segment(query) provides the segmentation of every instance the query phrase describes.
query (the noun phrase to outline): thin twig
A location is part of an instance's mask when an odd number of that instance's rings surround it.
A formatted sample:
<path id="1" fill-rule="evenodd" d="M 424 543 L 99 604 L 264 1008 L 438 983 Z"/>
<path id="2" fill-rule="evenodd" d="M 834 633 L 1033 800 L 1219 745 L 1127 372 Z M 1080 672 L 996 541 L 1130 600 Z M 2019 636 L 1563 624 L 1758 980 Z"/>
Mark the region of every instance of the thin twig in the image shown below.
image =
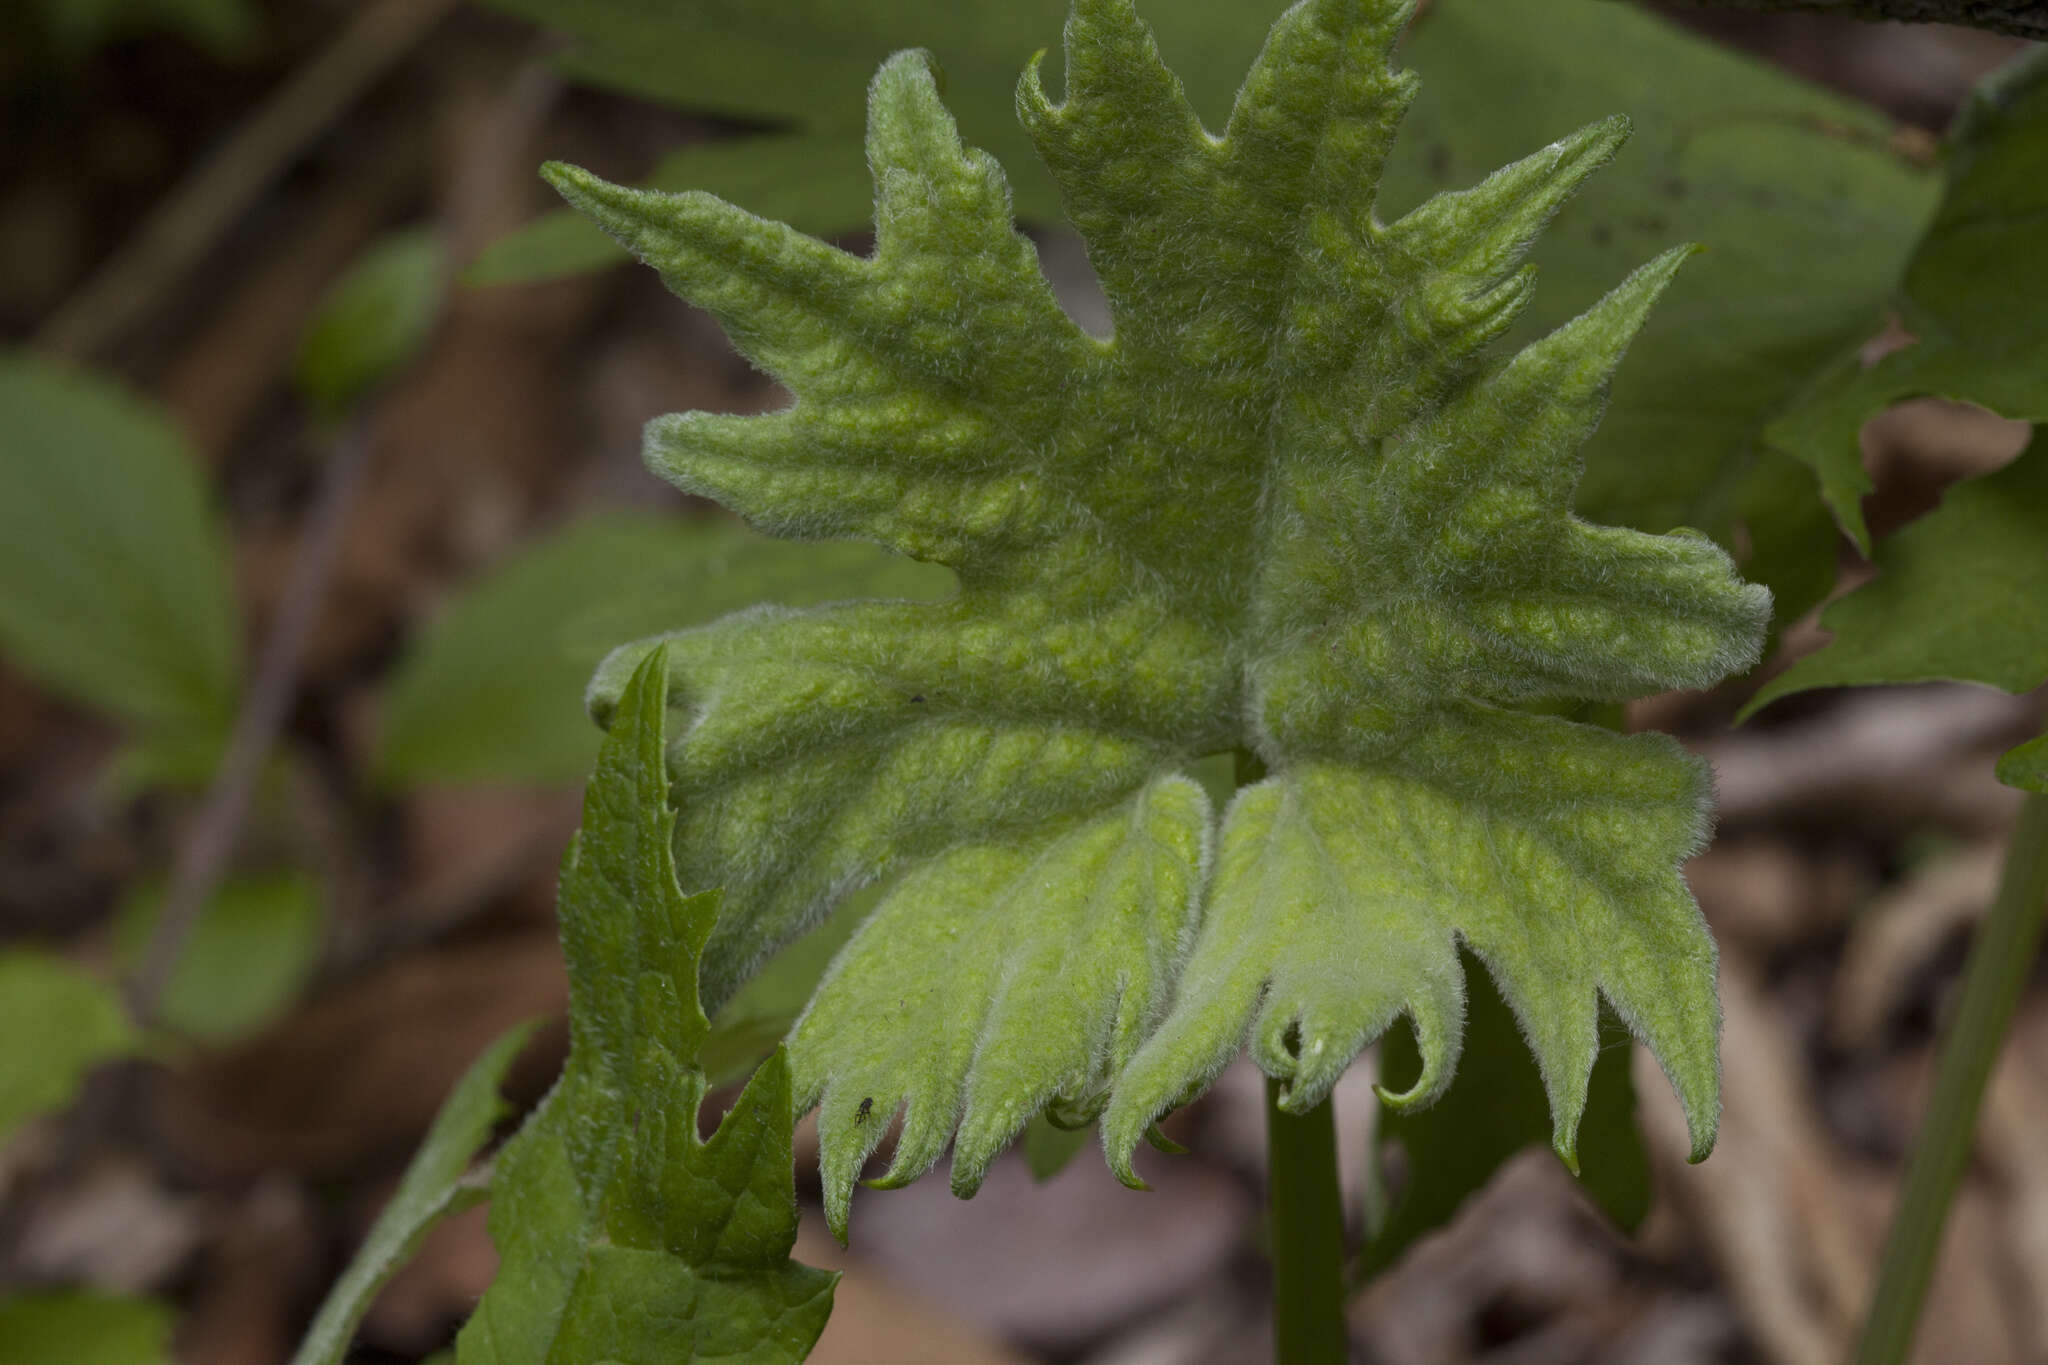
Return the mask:
<path id="1" fill-rule="evenodd" d="M 270 97 L 219 150 L 175 188 L 104 265 L 45 322 L 34 341 L 40 349 L 78 360 L 94 357 L 144 314 L 166 288 L 178 280 L 242 217 L 267 188 L 333 120 L 387 73 L 453 6 L 456 0 L 380 0 Z"/>
<path id="2" fill-rule="evenodd" d="M 1888 21 L 1961 25 L 2032 39 L 2048 39 L 2048 5 L 2035 0 L 1681 0 L 1690 8 L 1725 8 L 1759 12 L 1803 11 L 1876 22 Z"/>
<path id="3" fill-rule="evenodd" d="M 280 732 L 295 694 L 300 663 L 337 560 L 347 513 L 372 448 L 366 407 L 334 436 L 272 631 L 263 646 L 250 690 L 203 804 L 179 852 L 170 884 L 141 965 L 129 983 L 128 996 L 133 1017 L 146 1024 L 153 1017 L 184 942 L 217 887 L 238 840 L 264 763 Z"/>

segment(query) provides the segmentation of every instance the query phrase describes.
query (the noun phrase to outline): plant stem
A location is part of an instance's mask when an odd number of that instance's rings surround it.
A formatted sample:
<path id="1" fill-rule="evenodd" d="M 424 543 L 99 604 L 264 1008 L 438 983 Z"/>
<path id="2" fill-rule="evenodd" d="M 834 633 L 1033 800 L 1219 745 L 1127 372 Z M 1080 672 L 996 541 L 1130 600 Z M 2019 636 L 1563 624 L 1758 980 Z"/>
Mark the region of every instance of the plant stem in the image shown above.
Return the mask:
<path id="1" fill-rule="evenodd" d="M 1343 1365 L 1347 1357 L 1343 1304 L 1342 1206 L 1338 1180 L 1333 1104 L 1328 1098 L 1305 1115 L 1288 1114 L 1278 1107 L 1281 1082 L 1266 1078 L 1269 1166 L 1270 1236 L 1274 1286 L 1274 1318 L 1277 1365 Z"/>
<path id="2" fill-rule="evenodd" d="M 296 691 L 299 667 L 339 555 L 348 511 L 371 449 L 366 418 L 357 417 L 333 440 L 270 634 L 263 645 L 250 688 L 204 802 L 178 852 L 169 886 L 140 964 L 127 986 L 130 1011 L 139 1023 L 152 1023 L 182 947 L 222 880 L 248 814 L 265 761 L 284 726 Z"/>
<path id="3" fill-rule="evenodd" d="M 1941 1050 L 1928 1114 L 1910 1158 L 1857 1356 L 1858 1365 L 1895 1365 L 1907 1357 L 1940 1243 L 1948 1209 L 1970 1157 L 1975 1125 L 1984 1090 L 2041 942 L 2048 896 L 2048 796 L 2028 796 L 2011 837 L 1998 898 L 1974 939 L 1965 970 L 1961 995 Z"/>

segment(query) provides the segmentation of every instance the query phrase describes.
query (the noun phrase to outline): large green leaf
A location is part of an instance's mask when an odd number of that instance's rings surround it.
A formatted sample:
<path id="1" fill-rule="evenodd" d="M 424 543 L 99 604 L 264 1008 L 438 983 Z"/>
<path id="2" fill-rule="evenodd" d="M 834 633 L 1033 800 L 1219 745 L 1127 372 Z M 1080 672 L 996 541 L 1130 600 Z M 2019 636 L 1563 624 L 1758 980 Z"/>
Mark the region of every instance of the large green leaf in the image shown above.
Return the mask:
<path id="1" fill-rule="evenodd" d="M 1864 337 L 1933 198 L 1931 180 L 1887 151 L 1887 127 L 1875 113 L 1605 0 L 1439 0 L 1416 26 L 1406 53 L 1432 76 L 1388 162 L 1383 198 L 1397 208 L 1510 160 L 1577 126 L 1620 110 L 1635 122 L 1634 142 L 1531 252 L 1546 280 L 1519 333 L 1534 337 L 1587 307 L 1630 259 L 1683 240 L 1713 248 L 1680 279 L 1636 342 L 1601 431 L 1589 440 L 1578 505 L 1587 516 L 1656 532 L 1687 524 L 1751 547 L 1750 575 L 1777 591 L 1781 615 L 1801 611 L 1826 590 L 1832 564 L 1826 519 L 1809 472 L 1758 445 L 1757 433 L 1820 364 Z M 814 233 L 849 229 L 870 217 L 857 96 L 872 66 L 897 48 L 924 46 L 937 56 L 964 140 L 991 151 L 1010 174 L 1017 214 L 1044 223 L 1060 217 L 1056 193 L 1012 117 L 1013 74 L 1058 26 L 1066 0 L 988 6 L 800 1 L 674 7 L 635 0 L 497 0 L 578 37 L 571 72 L 598 84 L 794 131 L 686 148 L 664 161 L 648 183 L 660 189 L 698 188 Z M 1212 0 L 1163 7 L 1153 17 L 1162 50 L 1211 126 L 1223 115 L 1275 6 Z M 488 253 L 478 278 L 533 278 L 621 259 L 592 228 L 555 215 Z"/>
<path id="2" fill-rule="evenodd" d="M 276 1019 L 295 1001 L 316 967 L 325 927 L 320 888 L 313 877 L 302 871 L 233 877 L 219 888 L 185 938 L 157 1008 L 157 1021 L 176 1032 L 202 1042 L 220 1044 L 246 1037 Z M 125 961 L 133 967 L 142 961 L 163 895 L 161 885 L 145 885 L 128 896 L 116 921 L 116 935 Z"/>
<path id="3" fill-rule="evenodd" d="M 950 574 L 867 545 L 797 546 L 756 536 L 731 523 L 634 514 L 607 514 L 579 522 L 530 546 L 455 600 L 398 665 L 388 700 L 378 771 L 387 782 L 569 782 L 587 773 L 599 740 L 581 705 L 584 689 L 597 662 L 620 642 L 764 601 L 806 605 L 851 591 L 914 598 L 940 597 L 950 590 Z"/>
<path id="4" fill-rule="evenodd" d="M 1396 1202 L 1363 1251 L 1360 1270 L 1369 1275 L 1394 1262 L 1416 1239 L 1448 1223 L 1468 1197 L 1480 1190 L 1502 1164 L 1525 1148 L 1547 1144 L 1552 1129 L 1541 1076 L 1509 1007 L 1494 987 L 1491 975 L 1466 955 L 1467 1033 L 1458 1074 L 1441 1100 L 1426 1110 L 1387 1113 L 1375 1133 L 1382 1160 L 1389 1146 L 1400 1149 L 1406 1164 L 1406 1182 Z M 1651 1198 L 1650 1169 L 1635 1120 L 1635 1099 L 1627 1034 L 1613 1027 L 1594 1067 L 1578 1146 L 1583 1188 L 1599 1208 L 1620 1227 L 1633 1230 L 1647 1214 Z M 1395 1094 L 1411 1088 L 1424 1065 L 1410 1030 L 1390 1031 L 1382 1047 L 1382 1086 Z"/>
<path id="5" fill-rule="evenodd" d="M 698 1002 L 697 963 L 718 911 L 717 893 L 685 897 L 679 890 L 668 836 L 672 818 L 664 772 L 666 671 L 656 656 L 626 686 L 585 797 L 583 828 L 565 859 L 558 907 L 572 990 L 570 1059 L 553 1093 L 497 1158 L 490 1228 L 502 1258 L 499 1273 L 457 1341 L 462 1364 L 661 1365 L 693 1359 L 761 1365 L 802 1360 L 824 1326 L 837 1276 L 790 1262 L 797 1227 L 791 1151 L 792 1116 L 787 1065 L 780 1051 L 761 1068 L 708 1142 L 698 1137 L 698 1113 L 707 1085 L 695 1059 L 711 1028 Z"/>
<path id="6" fill-rule="evenodd" d="M 81 1291 L 24 1294 L 0 1299 L 0 1360 L 28 1365 L 171 1365 L 174 1318 L 168 1306 L 155 1300 Z"/>
<path id="7" fill-rule="evenodd" d="M 50 688 L 135 723 L 167 731 L 218 734 L 228 725 L 237 688 L 237 610 L 229 582 L 227 548 L 210 506 L 196 457 L 164 413 L 107 381 L 17 353 L 0 357 L 0 652 Z"/>
<path id="8" fill-rule="evenodd" d="M 1833 639 L 1774 679 L 1750 702 L 1745 715 L 1784 695 L 1817 687 L 1952 680 L 1985 683 L 2017 694 L 2048 681 L 2048 502 L 2048 457 L 2031 448 L 2003 470 L 1955 485 L 1936 509 L 1879 544 L 1874 555 L 1877 577 L 1825 608 L 1819 621 Z M 2035 428 L 2035 444 L 2041 444 L 2043 428 Z"/>
<path id="9" fill-rule="evenodd" d="M 1873 486 L 1861 463 L 1858 434 L 1866 420 L 1900 399 L 1931 394 L 1972 402 L 2009 417 L 2048 422 L 2048 167 L 2048 48 L 2039 47 L 1980 86 L 1958 123 L 1949 145 L 1946 194 L 1906 267 L 1893 305 L 1915 342 L 1865 368 L 1853 346 L 1842 353 L 1793 409 L 1768 428 L 1768 439 L 1814 467 L 1837 518 L 1865 550 L 1870 549 L 1859 498 Z"/>
<path id="10" fill-rule="evenodd" d="M 1539 1059 L 1559 1153 L 1572 1153 L 1605 998 L 1662 1059 L 1689 1111 L 1695 1156 L 1711 1146 L 1718 1114 L 1713 948 L 1678 868 L 1704 837 L 1706 771 L 1664 736 L 1623 736 L 1520 708 L 1544 697 L 1608 701 L 1711 682 L 1754 661 L 1770 603 L 1706 537 L 1599 527 L 1571 515 L 1581 447 L 1601 418 L 1611 374 L 1688 250 L 1663 251 L 1572 321 L 1506 354 L 1496 348 L 1532 298 L 1524 250 L 1627 135 L 1611 117 L 1387 223 L 1373 213 L 1381 167 L 1418 82 L 1387 65 L 1407 9 L 1388 0 L 1310 0 L 1277 25 L 1218 136 L 1208 133 L 1127 2 L 1082 0 L 1068 29 L 1065 101 L 1027 73 L 1018 108 L 1104 283 L 1115 335 L 1090 337 L 1059 311 L 991 157 L 961 145 L 921 53 L 892 57 L 872 83 L 868 153 L 878 192 L 874 254 L 858 258 L 704 195 L 643 193 L 553 166 L 557 187 L 719 319 L 745 353 L 796 391 L 795 406 L 758 418 L 679 414 L 649 426 L 649 461 L 686 490 L 720 499 L 772 534 L 865 537 L 959 571 L 956 598 L 744 613 L 617 652 L 592 686 L 601 719 L 646 657 L 666 656 L 690 724 L 670 753 L 683 875 L 729 897 L 702 972 L 713 1001 L 860 884 L 898 877 L 834 964 L 791 1039 L 799 1102 L 818 1102 L 828 1214 L 843 1231 L 853 1178 L 898 1109 L 905 1118 L 888 1184 L 914 1177 L 952 1143 L 955 1190 L 971 1193 L 997 1150 L 1048 1105 L 1071 1119 L 1098 1113 L 1119 1174 L 1157 1113 L 1199 1091 L 1245 1042 L 1297 1110 L 1318 1103 L 1360 1048 L 1407 1014 L 1428 1062 L 1403 1104 L 1424 1104 L 1450 1081 L 1462 1031 L 1461 939 L 1491 964 Z M 1244 750 L 1270 771 L 1218 816 L 1192 773 L 1206 756 Z"/>
<path id="11" fill-rule="evenodd" d="M 491 1045 L 471 1065 L 448 1096 L 397 1187 L 369 1231 L 346 1271 L 330 1290 L 293 1359 L 292 1365 L 343 1365 L 357 1326 L 384 1284 L 413 1256 L 428 1232 L 442 1219 L 482 1201 L 488 1195 L 485 1183 L 464 1179 L 471 1161 L 507 1110 L 498 1093 L 505 1075 L 535 1027 L 530 1023 L 519 1025 Z"/>
<path id="12" fill-rule="evenodd" d="M 70 1103 L 86 1073 L 97 1064 L 133 1051 L 137 1041 L 118 998 L 106 985 L 57 956 L 33 950 L 15 949 L 0 953 L 0 1142 L 29 1117 Z"/>

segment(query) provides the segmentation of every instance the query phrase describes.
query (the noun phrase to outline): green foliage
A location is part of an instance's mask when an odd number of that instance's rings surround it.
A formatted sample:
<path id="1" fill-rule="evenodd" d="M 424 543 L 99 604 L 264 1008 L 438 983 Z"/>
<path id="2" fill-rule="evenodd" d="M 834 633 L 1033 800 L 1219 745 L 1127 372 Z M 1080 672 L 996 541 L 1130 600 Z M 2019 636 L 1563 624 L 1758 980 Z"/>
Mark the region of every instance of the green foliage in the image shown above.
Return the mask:
<path id="1" fill-rule="evenodd" d="M 2048 795 L 2048 733 L 2017 747 L 2001 757 L 1996 767 L 1996 777 L 2003 783 L 2024 790 Z"/>
<path id="2" fill-rule="evenodd" d="M 65 695 L 164 736 L 215 738 L 226 731 L 237 688 L 236 608 L 229 581 L 227 546 L 210 508 L 196 457 L 163 412 L 107 382 L 18 353 L 0 359 L 0 523 L 0 651 L 38 681 Z"/>
<path id="3" fill-rule="evenodd" d="M 498 1094 L 505 1075 L 534 1030 L 531 1022 L 513 1028 L 476 1059 L 444 1102 L 412 1162 L 341 1278 L 332 1287 L 291 1365 L 343 1365 L 356 1328 L 383 1285 L 411 1258 L 431 1228 L 444 1218 L 482 1201 L 488 1193 L 484 1182 L 464 1179 L 470 1162 L 507 1110 Z"/>
<path id="4" fill-rule="evenodd" d="M 117 996 L 101 982 L 58 957 L 31 949 L 0 951 L 0 1039 L 9 1040 L 0 1050 L 0 1141 L 34 1115 L 69 1104 L 87 1072 L 99 1063 L 132 1052 L 137 1041 Z"/>
<path id="5" fill-rule="evenodd" d="M 790 1152 L 792 1120 L 787 1065 L 780 1051 L 760 1069 L 708 1143 L 698 1137 L 698 1112 L 707 1084 L 695 1060 L 710 1028 L 698 1001 L 696 965 L 718 911 L 715 892 L 686 898 L 679 890 L 668 835 L 672 817 L 663 767 L 666 672 L 657 655 L 626 686 L 585 797 L 583 829 L 564 860 L 558 907 L 572 990 L 570 1059 L 555 1090 L 498 1157 L 492 1184 L 491 1233 L 502 1257 L 499 1274 L 457 1342 L 462 1365 L 606 1362 L 641 1365 L 704 1359 L 758 1365 L 802 1359 L 824 1326 L 837 1276 L 791 1263 L 797 1221 Z"/>
<path id="6" fill-rule="evenodd" d="M 1457 1076 L 1440 1101 L 1423 1111 L 1398 1111 L 1384 1116 L 1375 1136 L 1383 1156 L 1389 1145 L 1402 1149 L 1408 1167 L 1404 1191 L 1364 1250 L 1361 1269 L 1368 1275 L 1394 1263 L 1415 1240 L 1448 1223 L 1468 1197 L 1479 1190 L 1502 1164 L 1524 1148 L 1548 1141 L 1550 1126 L 1542 1083 L 1510 1009 L 1483 974 L 1473 972 L 1469 961 L 1466 1039 Z M 1613 1222 L 1632 1231 L 1646 1215 L 1651 1201 L 1650 1169 L 1634 1119 L 1634 1092 L 1627 1035 L 1611 1025 L 1592 1074 L 1579 1148 L 1584 1190 Z M 1390 1031 L 1382 1048 L 1382 1086 L 1397 1093 L 1413 1086 L 1423 1067 L 1411 1031 Z"/>
<path id="7" fill-rule="evenodd" d="M 1712 248 L 1678 281 L 1634 345 L 1601 430 L 1589 438 L 1577 509 L 1590 519 L 1659 532 L 1687 524 L 1750 550 L 1747 575 L 1774 588 L 1783 619 L 1819 599 L 1831 579 L 1826 516 L 1808 471 L 1759 445 L 1758 433 L 1821 365 L 1865 336 L 1932 201 L 1930 178 L 1889 153 L 1883 117 L 1621 6 L 1584 0 L 1438 0 L 1407 39 L 1408 60 L 1433 74 L 1386 166 L 1382 198 L 1398 207 L 1526 153 L 1530 144 L 1623 109 L 1636 125 L 1632 146 L 1531 252 L 1546 281 L 1514 335 L 1530 339 L 1576 315 L 1640 254 L 1691 239 Z M 844 231 L 866 221 L 870 208 L 856 92 L 884 55 L 915 44 L 932 50 L 948 75 L 947 93 L 966 142 L 989 150 L 1012 176 L 1015 212 L 1029 221 L 1056 222 L 1059 199 L 1012 114 L 1011 75 L 1056 27 L 1066 0 L 1032 0 L 998 7 L 798 0 L 653 9 L 630 1 L 499 0 L 500 4 L 577 36 L 570 72 L 598 84 L 790 130 L 685 148 L 664 160 L 647 182 L 660 190 L 702 189 L 810 232 Z M 1276 6 L 1196 0 L 1164 7 L 1152 20 L 1197 112 L 1222 116 Z M 620 259 L 594 229 L 557 214 L 487 252 L 477 279 L 536 278 Z"/>
<path id="8" fill-rule="evenodd" d="M 850 591 L 923 599 L 948 593 L 951 575 L 862 544 L 802 546 L 765 539 L 731 523 L 614 513 L 585 520 L 540 540 L 465 592 L 421 635 L 396 670 L 389 691 L 378 773 L 389 783 L 462 782 L 564 783 L 588 773 L 599 740 L 581 706 L 582 693 L 597 663 L 617 644 L 678 623 L 704 621 L 765 600 L 807 605 Z"/>
<path id="9" fill-rule="evenodd" d="M 302 871 L 235 877 L 217 891 L 185 939 L 157 1007 L 156 1020 L 173 1031 L 203 1043 L 222 1044 L 249 1036 L 275 1020 L 297 999 L 317 963 L 325 927 L 320 890 L 315 879 Z M 116 937 L 124 960 L 131 969 L 141 963 L 162 900 L 161 884 L 141 886 L 130 893 L 116 920 Z"/>
<path id="10" fill-rule="evenodd" d="M 1531 299 L 1524 249 L 1627 131 L 1611 118 L 1387 224 L 1372 214 L 1372 191 L 1416 82 L 1386 66 L 1407 7 L 1382 0 L 1311 0 L 1276 25 L 1219 138 L 1206 132 L 1127 2 L 1083 0 L 1068 27 L 1064 103 L 1027 72 L 1017 105 L 1105 284 L 1116 336 L 1089 338 L 1053 302 L 993 159 L 960 145 L 922 53 L 891 58 L 871 86 L 868 155 L 877 183 L 875 254 L 859 259 L 709 197 L 626 191 L 568 167 L 548 170 L 564 194 L 722 322 L 742 350 L 796 391 L 796 407 L 760 418 L 677 415 L 650 424 L 648 461 L 686 490 L 718 498 L 774 535 L 866 537 L 959 572 L 957 598 L 750 612 L 616 653 L 592 687 L 601 719 L 647 657 L 666 658 L 691 726 L 671 752 L 678 858 L 690 886 L 724 885 L 729 909 L 707 946 L 702 980 L 713 1003 L 856 885 L 900 872 L 823 983 L 791 1042 L 799 1103 L 818 1103 L 829 1215 L 842 1232 L 852 1177 L 899 1107 L 906 1119 L 888 1184 L 912 1178 L 954 1141 L 954 1188 L 970 1193 L 992 1156 L 1035 1112 L 1098 1113 L 1118 1173 L 1158 1112 L 1197 1093 L 1245 1040 L 1296 1111 L 1316 1104 L 1359 1049 L 1406 1013 L 1427 1061 L 1403 1105 L 1433 1100 L 1453 1073 L 1464 1015 L 1460 941 L 1486 960 L 1537 1052 L 1560 1153 L 1571 1155 L 1605 998 L 1666 1064 L 1691 1118 L 1695 1156 L 1711 1146 L 1719 1106 L 1712 945 L 1677 868 L 1703 837 L 1705 769 L 1663 736 L 1626 737 L 1513 708 L 1547 696 L 1612 700 L 1711 682 L 1754 661 L 1770 603 L 1707 538 L 1593 526 L 1570 515 L 1580 447 L 1599 420 L 1612 370 L 1687 250 L 1663 253 L 1582 315 L 1502 361 L 1488 353 Z M 1217 818 L 1189 768 L 1238 749 L 1271 770 Z"/>
<path id="11" fill-rule="evenodd" d="M 1792 410 L 1768 428 L 1767 438 L 1815 468 L 1836 517 L 1867 553 L 1870 547 L 1859 499 L 1872 485 L 1862 466 L 1857 434 L 1868 419 L 1902 398 L 1936 395 L 1973 402 L 2011 418 L 2048 422 L 2048 270 L 2043 269 L 2042 226 L 2048 208 L 2048 49 L 2038 48 L 1982 84 L 1959 121 L 1949 145 L 1946 190 L 1938 210 L 1907 264 L 1892 306 L 1915 342 L 1865 368 L 1851 345 Z"/>
<path id="12" fill-rule="evenodd" d="M 219 55 L 231 54 L 245 48 L 256 33 L 255 17 L 245 0 L 31 0 L 52 43 L 59 52 L 75 58 L 115 38 L 164 30 L 183 34 Z"/>
<path id="13" fill-rule="evenodd" d="M 30 1293 L 0 1299 L 0 1360 L 55 1365 L 171 1365 L 173 1318 L 169 1308 L 154 1300 L 87 1292 Z"/>
<path id="14" fill-rule="evenodd" d="M 1827 607 L 1819 619 L 1833 636 L 1829 644 L 1781 673 L 1750 702 L 1745 715 L 1784 695 L 1817 687 L 1952 680 L 1983 683 L 2021 693 L 2048 679 L 2048 544 L 2048 455 L 2031 448 L 2002 470 L 1955 485 L 1933 511 L 1880 543 L 1874 554 L 1877 577 Z"/>
<path id="15" fill-rule="evenodd" d="M 296 385 L 322 419 L 335 420 L 362 398 L 412 362 L 430 337 L 441 311 L 447 272 L 446 252 L 434 232 L 421 228 L 388 235 L 365 251 L 327 292 L 309 322 L 300 343 L 294 374 Z"/>

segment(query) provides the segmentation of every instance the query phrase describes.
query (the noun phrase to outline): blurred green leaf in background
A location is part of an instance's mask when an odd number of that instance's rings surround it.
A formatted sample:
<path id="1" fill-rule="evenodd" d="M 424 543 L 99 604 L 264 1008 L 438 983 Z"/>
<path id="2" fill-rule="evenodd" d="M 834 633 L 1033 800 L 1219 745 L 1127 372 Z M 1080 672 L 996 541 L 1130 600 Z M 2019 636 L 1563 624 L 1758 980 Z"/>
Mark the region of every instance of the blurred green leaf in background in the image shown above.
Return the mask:
<path id="1" fill-rule="evenodd" d="M 14 948 L 0 953 L 0 1097 L 0 1142 L 30 1117 L 70 1104 L 87 1072 L 100 1063 L 133 1051 L 137 1041 L 118 996 L 104 983 L 59 956 L 31 949 Z M 40 1358 L 12 1355 L 0 1349 L 0 1360 Z"/>
<path id="2" fill-rule="evenodd" d="M 763 601 L 797 605 L 858 596 L 934 599 L 951 592 L 952 574 L 861 543 L 803 544 L 768 539 L 729 522 L 613 512 L 593 517 L 542 538 L 469 589 L 422 633 L 395 673 L 388 697 L 378 773 L 386 783 L 571 783 L 587 774 L 602 736 L 583 711 L 582 694 L 597 664 L 613 646 L 645 636 L 694 625 Z"/>
<path id="3" fill-rule="evenodd" d="M 446 253 L 436 234 L 423 228 L 391 234 L 367 249 L 325 294 L 301 338 L 294 376 L 297 387 L 323 420 L 336 420 L 367 393 L 409 365 L 424 347 L 439 317 L 446 284 Z"/>
<path id="4" fill-rule="evenodd" d="M 173 1314 L 169 1307 L 154 1300 L 91 1292 L 30 1293 L 0 1300 L 0 1360 L 21 1365 L 172 1365 Z"/>
<path id="5" fill-rule="evenodd" d="M 1688 239 L 1712 248 L 1672 288 L 1618 376 L 1610 411 L 1589 447 L 1578 507 L 1588 518 L 1657 532 L 1688 524 L 1745 553 L 1745 575 L 1773 587 L 1783 622 L 1818 600 L 1833 577 L 1827 522 L 1810 473 L 1759 442 L 1759 431 L 1824 362 L 1867 337 L 1934 196 L 1933 178 L 1890 150 L 1888 122 L 1874 111 L 1605 0 L 1438 0 L 1414 26 L 1403 60 L 1432 73 L 1387 169 L 1383 218 L 1619 109 L 1636 124 L 1631 146 L 1562 216 L 1533 253 L 1544 283 L 1508 345 L 1542 333 L 1584 310 L 1625 269 Z M 865 86 L 877 63 L 901 47 L 929 47 L 946 70 L 946 97 L 966 140 L 995 154 L 1009 176 L 1019 217 L 1044 225 L 1060 221 L 1057 199 L 1013 112 L 1015 81 L 1034 51 L 1053 46 L 1067 7 L 1059 0 L 989 7 L 881 0 L 846 5 L 800 0 L 676 7 L 645 0 L 492 0 L 575 39 L 563 68 L 581 82 L 784 130 L 683 148 L 664 160 L 648 182 L 665 189 L 703 188 L 758 214 L 825 235 L 865 225 L 872 206 L 860 140 Z M 1165 56 L 1215 127 L 1278 5 L 1201 0 L 1146 11 Z M 470 275 L 477 282 L 539 278 L 625 259 L 594 228 L 557 213 L 489 249 Z"/>
<path id="6" fill-rule="evenodd" d="M 215 893 L 185 939 L 154 1018 L 170 1030 L 202 1043 L 225 1044 L 251 1035 L 280 1016 L 295 1001 L 311 977 L 322 945 L 324 918 L 320 888 L 314 878 L 301 870 L 231 878 Z M 145 885 L 132 890 L 116 917 L 115 934 L 122 961 L 131 967 L 139 963 L 155 923 L 162 885 Z"/>
<path id="7" fill-rule="evenodd" d="M 233 713 L 238 686 L 238 610 L 229 575 L 229 550 L 193 452 L 164 412 L 111 382 L 17 353 L 0 359 L 0 587 L 0 654 L 51 690 L 164 738 L 189 741 L 223 735 Z"/>

